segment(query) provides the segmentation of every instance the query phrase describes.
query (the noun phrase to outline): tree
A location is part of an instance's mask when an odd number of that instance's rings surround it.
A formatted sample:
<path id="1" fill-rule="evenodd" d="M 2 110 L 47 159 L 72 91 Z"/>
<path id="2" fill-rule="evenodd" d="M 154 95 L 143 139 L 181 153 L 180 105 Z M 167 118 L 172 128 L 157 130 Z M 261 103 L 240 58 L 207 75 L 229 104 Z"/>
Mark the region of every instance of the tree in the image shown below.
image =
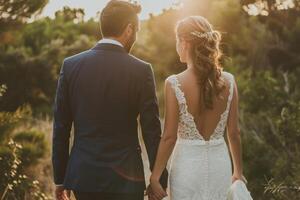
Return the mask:
<path id="1" fill-rule="evenodd" d="M 4 0 L 0 0 L 0 24 L 1 30 L 0 28 L 0 33 L 5 31 L 15 26 L 25 22 L 28 19 L 37 14 L 41 12 L 42 8 L 48 3 L 48 0 L 9 0 L 11 1 Z"/>
<path id="2" fill-rule="evenodd" d="M 289 10 L 289 13 L 291 10 L 295 10 L 295 11 L 299 10 L 300 6 L 300 1 L 298 0 L 245 0 L 242 2 L 244 10 L 248 12 L 251 15 L 257 15 L 268 16 L 269 14 L 276 13 L 281 11 L 285 11 Z"/>
<path id="3" fill-rule="evenodd" d="M 56 18 L 60 18 L 64 21 L 72 21 L 76 23 L 81 22 L 83 22 L 85 13 L 83 9 L 73 9 L 69 7 L 66 6 L 62 9 L 64 10 L 58 11 L 55 13 L 55 15 Z"/>
<path id="4" fill-rule="evenodd" d="M 53 102 L 57 79 L 61 64 L 64 58 L 88 49 L 92 47 L 98 38 L 97 33 L 98 24 L 91 19 L 87 22 L 83 22 L 84 11 L 80 9 L 63 8 L 65 9 L 57 12 L 55 19 L 43 18 L 30 23 L 26 23 L 17 33 L 13 32 L 15 42 L 8 44 L 6 48 L 0 48 L 0 84 L 4 84 L 9 88 L 7 92 L 2 98 L 0 106 L 0 110 L 5 111 L 13 111 L 24 104 L 29 104 L 33 109 L 34 113 L 51 113 L 51 106 Z"/>

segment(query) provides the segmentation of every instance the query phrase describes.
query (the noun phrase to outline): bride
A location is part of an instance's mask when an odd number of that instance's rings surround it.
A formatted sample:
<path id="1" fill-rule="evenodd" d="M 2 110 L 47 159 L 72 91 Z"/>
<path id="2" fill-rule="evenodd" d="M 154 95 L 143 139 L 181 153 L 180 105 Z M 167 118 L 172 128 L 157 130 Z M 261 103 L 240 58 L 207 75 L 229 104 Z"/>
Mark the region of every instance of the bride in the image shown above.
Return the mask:
<path id="1" fill-rule="evenodd" d="M 198 16 L 190 16 L 178 22 L 176 29 L 177 49 L 181 62 L 187 63 L 187 69 L 179 74 L 168 77 L 165 82 L 165 119 L 164 132 L 159 147 L 155 165 L 150 178 L 150 187 L 151 192 L 150 199 L 162 199 L 167 195 L 158 181 L 172 153 L 170 167 L 170 196 L 172 200 L 225 200 L 227 195 L 228 190 L 233 182 L 237 180 L 243 180 L 240 131 L 238 124 L 238 93 L 236 84 L 233 75 L 227 72 L 223 71 L 219 63 L 221 52 L 219 48 L 221 37 L 220 33 L 212 28 L 212 26 L 205 18 Z M 233 163 L 233 172 L 228 148 L 224 138 L 224 134 L 227 129 L 227 136 Z"/>

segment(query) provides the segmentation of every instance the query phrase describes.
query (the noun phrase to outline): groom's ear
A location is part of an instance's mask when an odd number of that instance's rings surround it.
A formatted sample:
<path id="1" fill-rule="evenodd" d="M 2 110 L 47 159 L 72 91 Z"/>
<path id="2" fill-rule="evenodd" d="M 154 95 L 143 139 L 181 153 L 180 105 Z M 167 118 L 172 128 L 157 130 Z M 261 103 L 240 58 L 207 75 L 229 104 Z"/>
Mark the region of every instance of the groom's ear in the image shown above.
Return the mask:
<path id="1" fill-rule="evenodd" d="M 130 23 L 126 26 L 125 30 L 126 36 L 129 37 L 133 34 L 134 34 L 135 31 L 136 33 L 136 29 L 134 25 Z"/>

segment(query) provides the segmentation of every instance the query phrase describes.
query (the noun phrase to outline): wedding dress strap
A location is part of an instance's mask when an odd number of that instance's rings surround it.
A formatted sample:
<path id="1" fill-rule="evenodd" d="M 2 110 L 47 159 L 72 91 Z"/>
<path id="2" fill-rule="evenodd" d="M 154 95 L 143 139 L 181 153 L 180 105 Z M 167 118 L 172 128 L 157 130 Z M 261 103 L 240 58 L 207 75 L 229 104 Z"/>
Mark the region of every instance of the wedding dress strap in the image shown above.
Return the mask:
<path id="1" fill-rule="evenodd" d="M 168 77 L 167 80 L 168 81 L 170 82 L 171 86 L 173 89 L 175 93 L 175 95 L 179 104 L 186 104 L 186 100 L 184 94 L 180 88 L 181 85 L 178 80 L 176 76 L 177 75 L 172 75 Z"/>
<path id="2" fill-rule="evenodd" d="M 221 114 L 220 119 L 214 131 L 214 132 L 211 137 L 212 139 L 217 138 L 223 137 L 223 134 L 225 130 L 227 123 L 230 107 L 233 95 L 234 83 L 234 76 L 231 74 L 227 72 L 222 72 L 222 74 L 229 82 L 229 94 L 227 102 L 227 105 L 225 111 Z"/>
<path id="3" fill-rule="evenodd" d="M 229 110 L 231 102 L 233 97 L 234 83 L 234 76 L 231 74 L 227 72 L 222 72 L 223 75 L 228 79 L 229 83 L 229 95 L 228 97 L 226 110 Z"/>

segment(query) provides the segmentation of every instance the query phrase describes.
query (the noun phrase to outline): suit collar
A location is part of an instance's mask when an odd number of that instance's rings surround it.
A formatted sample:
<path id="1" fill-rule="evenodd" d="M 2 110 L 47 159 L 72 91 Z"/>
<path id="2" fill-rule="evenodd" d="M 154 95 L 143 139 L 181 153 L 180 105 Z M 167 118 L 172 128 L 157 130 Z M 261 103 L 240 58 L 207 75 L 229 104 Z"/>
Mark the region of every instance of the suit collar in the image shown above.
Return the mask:
<path id="1" fill-rule="evenodd" d="M 124 46 L 118 41 L 113 39 L 105 38 L 104 38 L 102 39 L 97 43 L 108 43 L 118 45 L 122 47 Z"/>
<path id="2" fill-rule="evenodd" d="M 98 50 L 109 51 L 122 52 L 127 53 L 126 50 L 122 47 L 118 45 L 109 43 L 98 43 L 90 50 Z"/>

